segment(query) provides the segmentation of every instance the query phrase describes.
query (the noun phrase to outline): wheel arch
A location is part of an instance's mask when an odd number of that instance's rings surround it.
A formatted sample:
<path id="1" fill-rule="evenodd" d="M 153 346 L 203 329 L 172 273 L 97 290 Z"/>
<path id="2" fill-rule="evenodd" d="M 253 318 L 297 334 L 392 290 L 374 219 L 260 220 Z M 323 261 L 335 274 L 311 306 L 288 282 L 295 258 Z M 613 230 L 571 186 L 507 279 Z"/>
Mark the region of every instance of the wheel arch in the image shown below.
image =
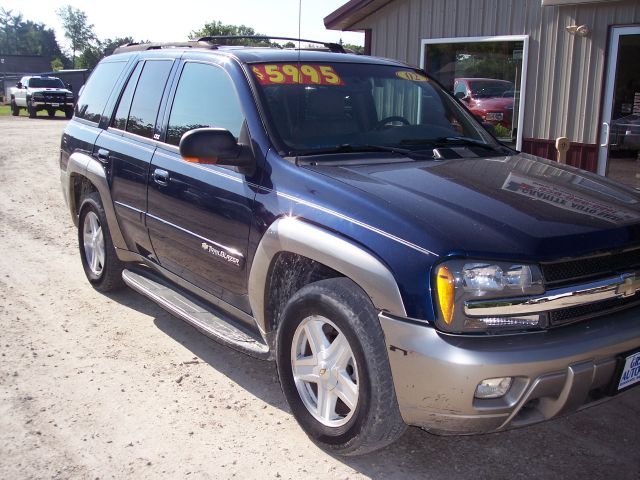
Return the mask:
<path id="1" fill-rule="evenodd" d="M 117 220 L 105 169 L 103 164 L 89 155 L 79 152 L 74 152 L 69 158 L 63 184 L 68 205 L 75 225 L 77 226 L 81 199 L 84 193 L 95 191 L 99 194 L 106 216 L 113 244 L 116 249 L 128 249 Z"/>
<path id="2" fill-rule="evenodd" d="M 377 310 L 383 310 L 395 315 L 406 316 L 404 305 L 397 283 L 391 272 L 380 260 L 360 246 L 336 234 L 297 218 L 283 217 L 274 222 L 263 236 L 256 251 L 249 275 L 248 290 L 253 315 L 263 335 L 269 336 L 278 322 L 278 315 L 289 297 L 308 282 L 336 276 L 344 276 L 356 283 L 369 297 Z M 295 274 L 281 275 L 282 272 L 288 272 L 290 266 Z M 292 256 L 298 260 L 289 260 Z"/>

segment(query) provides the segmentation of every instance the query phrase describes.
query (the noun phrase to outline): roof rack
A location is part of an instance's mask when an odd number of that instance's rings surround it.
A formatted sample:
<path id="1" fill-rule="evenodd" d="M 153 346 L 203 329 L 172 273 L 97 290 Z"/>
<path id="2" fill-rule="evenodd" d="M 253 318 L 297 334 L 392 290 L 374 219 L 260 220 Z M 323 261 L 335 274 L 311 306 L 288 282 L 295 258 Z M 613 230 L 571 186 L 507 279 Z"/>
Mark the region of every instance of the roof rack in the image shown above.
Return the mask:
<path id="1" fill-rule="evenodd" d="M 282 40 L 296 42 L 302 42 L 322 45 L 331 52 L 338 53 L 347 53 L 343 46 L 337 43 L 327 42 L 305 39 L 289 37 L 283 37 L 260 35 L 221 35 L 219 36 L 210 36 L 202 37 L 197 40 L 200 42 L 214 42 L 220 40 L 237 40 L 241 39 L 260 40 Z"/>
<path id="2" fill-rule="evenodd" d="M 126 52 L 173 48 L 195 48 L 216 49 L 221 46 L 227 46 L 225 41 L 245 39 L 266 41 L 275 40 L 283 40 L 287 41 L 311 43 L 321 45 L 331 52 L 338 53 L 348 53 L 341 44 L 288 37 L 276 37 L 256 35 L 223 35 L 221 36 L 210 36 L 202 37 L 196 40 L 184 42 L 172 42 L 160 43 L 156 42 L 138 43 L 129 43 L 118 47 L 114 50 L 114 54 Z"/>
<path id="3" fill-rule="evenodd" d="M 142 51 L 158 49 L 175 48 L 199 48 L 216 49 L 218 45 L 213 45 L 207 42 L 193 41 L 188 41 L 186 42 L 151 42 L 139 43 L 135 42 L 122 45 L 116 48 L 113 53 L 115 54 L 119 53 L 135 51 Z"/>

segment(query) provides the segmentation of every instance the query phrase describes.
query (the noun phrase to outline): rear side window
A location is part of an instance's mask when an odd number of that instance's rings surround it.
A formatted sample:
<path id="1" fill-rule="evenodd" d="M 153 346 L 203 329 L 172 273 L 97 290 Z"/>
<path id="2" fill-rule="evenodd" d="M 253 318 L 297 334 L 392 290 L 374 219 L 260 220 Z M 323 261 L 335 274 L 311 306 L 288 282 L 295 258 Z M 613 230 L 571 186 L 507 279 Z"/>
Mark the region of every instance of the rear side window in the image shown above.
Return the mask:
<path id="1" fill-rule="evenodd" d="M 125 130 L 133 96 L 144 62 L 139 62 L 129 79 L 126 87 L 121 97 L 116 114 L 111 125 L 114 127 L 121 130 Z"/>
<path id="2" fill-rule="evenodd" d="M 102 63 L 97 66 L 84 88 L 75 108 L 75 116 L 92 122 L 99 123 L 103 110 L 117 80 L 125 67 L 126 62 L 111 62 L 107 63 Z"/>
<path id="3" fill-rule="evenodd" d="M 168 128 L 166 142 L 173 145 L 178 145 L 183 134 L 192 129 L 204 127 L 215 127 L 228 129 L 237 139 L 244 119 L 237 94 L 231 80 L 223 69 L 212 65 L 197 63 L 187 63 L 182 71 L 171 111 Z"/>
<path id="4" fill-rule="evenodd" d="M 143 69 L 136 86 L 126 126 L 126 131 L 148 138 L 152 138 L 159 107 L 164 89 L 173 63 L 173 60 L 147 60 L 144 65 Z"/>

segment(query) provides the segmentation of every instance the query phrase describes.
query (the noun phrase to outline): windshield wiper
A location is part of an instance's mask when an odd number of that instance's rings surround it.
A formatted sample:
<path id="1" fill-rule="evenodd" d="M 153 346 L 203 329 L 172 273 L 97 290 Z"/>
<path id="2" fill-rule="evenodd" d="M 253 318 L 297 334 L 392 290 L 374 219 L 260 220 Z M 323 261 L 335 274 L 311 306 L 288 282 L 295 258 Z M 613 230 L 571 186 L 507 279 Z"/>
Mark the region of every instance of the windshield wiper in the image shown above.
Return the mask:
<path id="1" fill-rule="evenodd" d="M 481 141 L 466 137 L 452 136 L 454 137 L 440 137 L 435 139 L 434 143 L 438 146 L 474 146 L 492 150 L 497 150 L 499 147 L 499 145 L 492 145 Z"/>
<path id="2" fill-rule="evenodd" d="M 343 144 L 338 146 L 329 148 L 308 150 L 306 151 L 297 152 L 297 156 L 318 155 L 328 154 L 351 153 L 385 152 L 395 153 L 401 155 L 409 157 L 415 152 L 409 149 L 381 145 L 355 144 Z"/>

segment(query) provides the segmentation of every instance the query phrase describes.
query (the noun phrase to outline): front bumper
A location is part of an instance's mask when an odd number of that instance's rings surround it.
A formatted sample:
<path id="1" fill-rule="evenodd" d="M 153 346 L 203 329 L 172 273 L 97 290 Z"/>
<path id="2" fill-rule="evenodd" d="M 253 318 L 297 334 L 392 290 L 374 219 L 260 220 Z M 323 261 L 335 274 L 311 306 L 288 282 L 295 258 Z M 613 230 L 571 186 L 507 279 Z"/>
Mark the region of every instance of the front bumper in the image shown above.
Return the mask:
<path id="1" fill-rule="evenodd" d="M 60 109 L 73 108 L 74 106 L 73 101 L 69 102 L 64 102 L 40 101 L 32 100 L 31 104 L 36 108 L 56 108 Z"/>
<path id="2" fill-rule="evenodd" d="M 618 355 L 640 348 L 640 311 L 636 308 L 605 317 L 543 332 L 513 335 L 479 336 L 447 335 L 429 326 L 397 318 L 381 313 L 379 317 L 385 336 L 396 393 L 401 413 L 405 422 L 439 434 L 464 434 L 487 433 L 535 423 L 583 408 L 604 399 L 601 392 L 607 389 L 615 375 Z M 474 399 L 477 384 L 487 378 L 514 377 L 510 391 L 500 399 Z"/>

